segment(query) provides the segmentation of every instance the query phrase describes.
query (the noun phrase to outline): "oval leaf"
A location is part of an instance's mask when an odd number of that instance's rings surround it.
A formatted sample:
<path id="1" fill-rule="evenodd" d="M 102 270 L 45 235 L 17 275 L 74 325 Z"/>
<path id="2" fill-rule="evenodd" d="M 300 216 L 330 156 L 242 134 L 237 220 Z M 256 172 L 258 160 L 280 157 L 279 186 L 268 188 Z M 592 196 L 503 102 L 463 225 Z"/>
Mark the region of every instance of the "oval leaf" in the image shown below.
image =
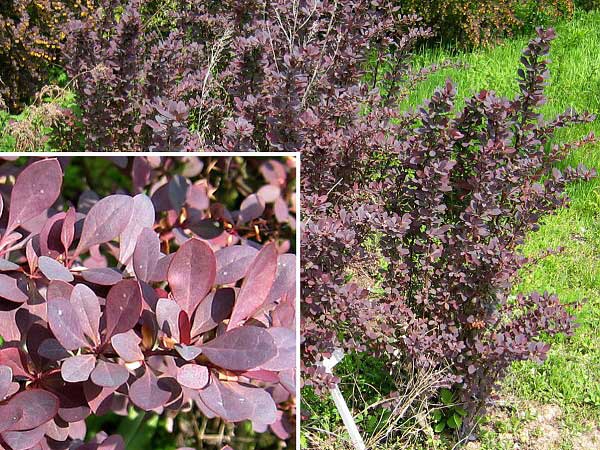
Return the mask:
<path id="1" fill-rule="evenodd" d="M 174 298 L 183 310 L 191 317 L 199 303 L 201 302 L 211 289 L 214 284 L 216 276 L 216 258 L 211 248 L 205 243 L 196 239 L 190 239 L 179 248 L 172 260 L 168 272 L 168 281 L 172 291 Z"/>
<path id="2" fill-rule="evenodd" d="M 87 336 L 95 343 L 99 343 L 99 329 L 101 310 L 99 300 L 95 293 L 87 286 L 81 284 L 77 284 L 72 290 L 70 298 L 71 303 L 78 317 L 83 332 Z"/>
<path id="3" fill-rule="evenodd" d="M 226 369 L 237 371 L 244 371 L 258 367 L 278 355 L 274 340 L 267 330 L 258 327 L 250 326 L 246 326 L 226 332 L 222 335 L 217 337 L 201 347 L 203 353 L 213 364 Z"/>
<path id="4" fill-rule="evenodd" d="M 106 332 L 105 341 L 108 341 L 113 335 L 127 332 L 137 324 L 142 312 L 142 299 L 141 290 L 138 282 L 133 280 L 123 280 L 111 288 L 107 296 L 105 309 L 106 325 Z"/>
<path id="5" fill-rule="evenodd" d="M 29 296 L 25 293 L 18 287 L 17 280 L 7 275 L 0 274 L 0 298 L 3 298 L 13 302 L 22 303 L 27 302 Z"/>
<path id="6" fill-rule="evenodd" d="M 103 268 L 91 268 L 87 270 L 82 271 L 81 274 L 82 278 L 87 282 L 105 286 L 111 286 L 116 284 L 124 278 L 121 273 L 114 269 L 105 267 Z"/>
<path id="7" fill-rule="evenodd" d="M 245 277 L 236 300 L 228 327 L 229 330 L 238 326 L 260 308 L 266 300 L 274 282 L 277 270 L 278 260 L 278 254 L 274 243 L 270 243 L 262 248 L 251 265 Z"/>
<path id="8" fill-rule="evenodd" d="M 68 300 L 60 299 L 55 299 L 47 303 L 48 315 L 48 322 L 51 330 L 56 338 L 65 349 L 70 350 L 75 350 L 88 347 L 88 344 L 86 340 L 79 321 L 79 317 L 73 306 Z"/>
<path id="9" fill-rule="evenodd" d="M 46 159 L 31 164 L 22 171 L 17 178 L 11 194 L 9 217 L 7 227 L 6 234 L 29 220 L 34 218 L 40 215 L 54 204 L 60 193 L 63 175 L 60 165 L 57 159 Z"/>
<path id="10" fill-rule="evenodd" d="M 22 416 L 16 425 L 12 426 L 10 430 L 19 431 L 29 430 L 44 424 L 52 419 L 57 414 L 59 407 L 59 399 L 53 394 L 41 389 L 31 389 L 20 393 L 11 398 L 8 404 L 21 410 Z"/>
<path id="11" fill-rule="evenodd" d="M 144 228 L 150 228 L 154 225 L 155 213 L 153 204 L 149 197 L 143 194 L 138 194 L 133 199 L 133 211 L 130 217 L 129 222 L 122 232 L 120 236 L 119 261 L 123 264 L 127 265 L 133 254 L 140 234 Z"/>
<path id="12" fill-rule="evenodd" d="M 144 374 L 130 386 L 129 393 L 132 402 L 141 409 L 147 411 L 151 411 L 164 406 L 169 400 L 172 394 L 167 390 L 162 388 L 159 381 L 149 368 L 147 368 Z"/>
<path id="13" fill-rule="evenodd" d="M 91 381 L 98 386 L 110 388 L 117 388 L 124 384 L 129 379 L 129 372 L 125 366 L 118 364 L 112 363 L 102 360 L 98 360 L 95 368 L 91 373 Z"/>
<path id="14" fill-rule="evenodd" d="M 9 391 L 11 387 L 13 374 L 12 369 L 8 366 L 0 365 L 0 403 L 7 396 Z"/>
<path id="15" fill-rule="evenodd" d="M 157 234 L 150 228 L 144 228 L 139 235 L 133 254 L 133 266 L 136 276 L 141 280 L 145 282 L 150 282 L 156 270 L 158 262 L 161 256 L 160 249 L 160 240 Z"/>
<path id="16" fill-rule="evenodd" d="M 127 332 L 115 335 L 111 339 L 111 343 L 114 349 L 121 358 L 126 362 L 144 361 L 144 356 L 140 348 L 141 339 L 131 330 Z"/>
<path id="17" fill-rule="evenodd" d="M 182 386 L 197 390 L 204 388 L 208 384 L 209 378 L 209 372 L 207 367 L 195 364 L 187 364 L 178 369 L 177 380 Z"/>
<path id="18" fill-rule="evenodd" d="M 234 283 L 243 278 L 259 251 L 248 245 L 233 245 L 233 246 L 222 248 L 215 253 L 217 264 L 216 284 L 221 285 Z"/>
<path id="19" fill-rule="evenodd" d="M 74 280 L 74 278 L 70 271 L 64 265 L 53 259 L 49 257 L 45 256 L 41 256 L 38 260 L 38 265 L 40 270 L 48 280 L 55 280 L 67 282 L 70 282 Z"/>
<path id="20" fill-rule="evenodd" d="M 118 237 L 123 231 L 129 222 L 133 211 L 133 198 L 126 195 L 111 195 L 100 200 L 92 206 L 84 221 L 83 227 L 79 244 L 75 254 L 79 254 L 91 247 L 91 246 L 108 242 Z"/>
<path id="21" fill-rule="evenodd" d="M 256 194 L 251 194 L 242 201 L 240 208 L 239 219 L 241 223 L 245 223 L 250 221 L 261 216 L 265 209 L 265 202 L 262 197 Z"/>
<path id="22" fill-rule="evenodd" d="M 86 381 L 88 380 L 92 371 L 94 370 L 96 362 L 96 357 L 93 355 L 77 355 L 79 356 L 74 356 L 67 359 L 62 363 L 61 370 L 61 375 L 64 381 L 74 383 Z"/>

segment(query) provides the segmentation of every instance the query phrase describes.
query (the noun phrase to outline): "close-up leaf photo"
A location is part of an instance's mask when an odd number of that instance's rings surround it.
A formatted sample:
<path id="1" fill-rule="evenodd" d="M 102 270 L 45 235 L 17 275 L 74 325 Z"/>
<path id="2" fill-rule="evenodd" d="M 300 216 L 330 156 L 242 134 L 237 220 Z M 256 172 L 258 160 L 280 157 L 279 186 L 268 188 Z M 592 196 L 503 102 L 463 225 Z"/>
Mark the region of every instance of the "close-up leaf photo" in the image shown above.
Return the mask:
<path id="1" fill-rule="evenodd" d="M 600 450 L 600 0 L 4 0 L 0 2 L 0 201 L 0 450 L 136 449 L 211 450 Z"/>
<path id="2" fill-rule="evenodd" d="M 0 448 L 14 450 L 37 449 L 220 449 L 230 445 L 237 449 L 272 449 L 295 448 L 297 348 L 296 341 L 296 160 L 292 157 L 255 158 L 233 157 L 63 157 L 6 157 L 0 164 L 0 264 Z"/>

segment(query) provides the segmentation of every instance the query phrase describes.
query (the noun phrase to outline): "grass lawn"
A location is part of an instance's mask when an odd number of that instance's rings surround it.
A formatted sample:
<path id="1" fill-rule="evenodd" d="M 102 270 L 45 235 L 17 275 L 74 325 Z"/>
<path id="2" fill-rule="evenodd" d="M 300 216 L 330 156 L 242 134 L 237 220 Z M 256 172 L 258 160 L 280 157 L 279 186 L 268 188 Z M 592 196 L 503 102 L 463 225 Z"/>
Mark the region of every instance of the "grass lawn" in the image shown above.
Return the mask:
<path id="1" fill-rule="evenodd" d="M 564 246 L 564 251 L 559 255 L 548 257 L 522 275 L 522 280 L 515 290 L 525 292 L 534 290 L 555 292 L 573 311 L 580 326 L 573 337 L 568 339 L 555 339 L 548 360 L 542 365 L 527 363 L 515 364 L 502 389 L 500 406 L 494 409 L 480 435 L 479 443 L 470 443 L 468 448 L 492 450 L 520 448 L 525 449 L 600 449 L 600 178 L 590 182 L 571 185 L 568 191 L 572 201 L 571 207 L 545 219 L 542 228 L 529 236 L 523 250 L 526 255 L 535 255 L 549 247 Z M 549 100 L 542 112 L 549 118 L 569 108 L 600 114 L 600 12 L 577 13 L 574 20 L 556 25 L 557 39 L 553 42 L 550 86 L 546 92 Z M 426 50 L 417 55 L 417 63 L 423 66 L 449 59 L 458 60 L 467 64 L 466 68 L 442 70 L 417 86 L 402 106 L 406 108 L 417 106 L 448 78 L 452 79 L 458 88 L 459 104 L 463 105 L 463 98 L 483 89 L 493 89 L 499 94 L 512 97 L 517 91 L 516 76 L 521 51 L 529 39 L 525 36 L 507 41 L 497 47 L 469 53 L 451 54 L 445 50 Z M 565 163 L 573 165 L 583 163 L 600 171 L 600 145 L 592 145 L 574 151 Z M 593 123 L 561 130 L 558 140 L 581 138 L 593 130 L 600 138 L 600 119 Z M 348 380 L 351 384 L 357 375 L 350 370 Z M 442 442 L 427 448 L 447 448 Z M 319 413 L 329 408 L 324 403 Z M 320 424 L 327 428 L 327 419 Z"/>

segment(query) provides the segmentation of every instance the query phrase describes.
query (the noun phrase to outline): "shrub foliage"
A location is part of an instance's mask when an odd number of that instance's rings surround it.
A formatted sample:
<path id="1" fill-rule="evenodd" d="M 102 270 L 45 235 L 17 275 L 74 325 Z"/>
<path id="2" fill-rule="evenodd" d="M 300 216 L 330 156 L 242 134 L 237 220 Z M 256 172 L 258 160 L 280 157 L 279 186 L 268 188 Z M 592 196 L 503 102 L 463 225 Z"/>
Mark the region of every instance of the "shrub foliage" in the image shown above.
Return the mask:
<path id="1" fill-rule="evenodd" d="M 319 387 L 333 380 L 317 362 L 335 348 L 373 352 L 402 367 L 448 369 L 442 385 L 456 389 L 469 415 L 463 424 L 465 432 L 484 409 L 496 385 L 514 360 L 544 361 L 550 346 L 540 340 L 540 336 L 572 332 L 573 320 L 553 294 L 510 295 L 518 270 L 528 262 L 518 251 L 526 232 L 537 229 L 541 217 L 567 204 L 565 183 L 595 175 L 584 168 L 558 170 L 555 166 L 575 144 L 550 145 L 555 130 L 569 124 L 590 121 L 590 116 L 569 112 L 547 121 L 537 112 L 545 100 L 543 90 L 549 76 L 546 57 L 554 31 L 537 30 L 537 35 L 524 50 L 518 75 L 519 94 L 513 99 L 500 98 L 492 91 L 478 92 L 459 111 L 454 105 L 456 91 L 449 80 L 416 112 L 392 120 L 346 163 L 333 169 L 326 180 L 320 168 L 322 161 L 305 158 L 303 168 L 305 176 L 303 247 L 303 324 L 306 383 Z M 378 281 L 383 293 L 369 292 L 361 282 L 347 278 L 365 272 Z M 373 125 L 373 118 L 367 115 L 365 127 Z"/>
<path id="2" fill-rule="evenodd" d="M 63 27 L 69 20 L 87 15 L 95 4 L 90 0 L 70 0 L 64 1 L 42 0 L 5 0 L 0 6 L 0 94 L 13 112 L 19 112 L 24 106 L 48 79 L 51 65 L 60 60 L 60 46 L 65 37 Z"/>
<path id="3" fill-rule="evenodd" d="M 378 62 L 394 61 L 394 67 L 384 77 L 391 95 L 398 81 L 407 79 L 406 55 L 416 39 L 431 35 L 428 29 L 415 27 L 417 17 L 401 17 L 390 1 L 375 2 L 360 0 L 350 2 L 246 1 L 201 2 L 185 0 L 172 1 L 162 12 L 169 20 L 155 21 L 156 12 L 134 0 L 127 2 L 124 12 L 118 16 L 114 13 L 117 2 L 106 0 L 92 17 L 70 23 L 64 52 L 67 69 L 75 84 L 83 113 L 82 122 L 86 148 L 105 150 L 143 150 L 292 151 L 305 149 L 321 136 L 316 128 L 335 129 L 344 135 L 348 116 L 352 116 L 369 95 L 371 86 L 357 82 L 369 72 L 375 84 Z"/>
<path id="4" fill-rule="evenodd" d="M 285 183 L 293 180 L 292 168 L 277 160 L 265 160 L 259 168 L 266 180 L 255 193 L 240 185 L 240 209 L 229 210 L 224 204 L 210 200 L 216 190 L 207 174 L 221 170 L 233 177 L 244 167 L 230 157 L 213 161 L 190 158 L 183 167 L 184 175 L 169 175 L 168 169 L 183 169 L 174 158 L 141 158 L 114 160 L 132 173 L 132 195 L 122 192 L 101 197 L 91 190 L 74 197 L 62 196 L 63 169 L 57 159 L 43 159 L 23 166 L 5 162 L 0 169 L 15 181 L 6 191 L 0 243 L 0 329 L 4 343 L 0 348 L 0 448 L 15 450 L 37 448 L 125 448 L 120 436 L 97 436 L 98 442 L 84 445 L 85 419 L 91 414 L 126 413 L 129 405 L 148 412 L 178 411 L 195 406 L 208 418 L 219 417 L 229 422 L 251 421 L 255 432 L 271 430 L 284 440 L 293 432 L 295 380 L 295 257 L 285 236 L 292 228 L 293 188 Z"/>
<path id="5" fill-rule="evenodd" d="M 541 25 L 548 22 L 552 23 L 561 18 L 570 18 L 575 10 L 573 0 L 543 0 L 539 1 L 521 0 L 436 0 L 424 2 L 419 0 L 401 1 L 403 12 L 420 15 L 426 23 L 433 27 L 436 33 L 436 39 L 447 45 L 456 45 L 460 47 L 475 47 L 495 43 L 500 39 L 513 33 L 525 30 L 532 24 Z"/>

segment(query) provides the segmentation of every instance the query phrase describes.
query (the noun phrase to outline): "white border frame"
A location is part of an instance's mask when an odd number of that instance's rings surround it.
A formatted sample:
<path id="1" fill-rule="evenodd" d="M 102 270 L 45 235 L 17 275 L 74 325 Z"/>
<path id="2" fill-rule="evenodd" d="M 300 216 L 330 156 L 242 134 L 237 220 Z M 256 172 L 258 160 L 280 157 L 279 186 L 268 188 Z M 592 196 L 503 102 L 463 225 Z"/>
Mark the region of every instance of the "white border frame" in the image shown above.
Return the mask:
<path id="1" fill-rule="evenodd" d="M 301 172 L 301 159 L 300 152 L 2 152 L 1 157 L 9 156 L 22 157 L 97 157 L 124 156 L 131 157 L 140 156 L 160 156 L 183 157 L 188 156 L 211 157 L 230 157 L 234 156 L 264 158 L 290 156 L 296 158 L 296 260 L 297 264 L 296 269 L 296 362 L 297 366 L 296 381 L 296 450 L 300 450 L 301 428 L 301 354 L 300 350 L 301 328 L 300 300 L 301 292 L 300 278 L 301 260 L 301 202 L 301 182 L 300 178 Z"/>

